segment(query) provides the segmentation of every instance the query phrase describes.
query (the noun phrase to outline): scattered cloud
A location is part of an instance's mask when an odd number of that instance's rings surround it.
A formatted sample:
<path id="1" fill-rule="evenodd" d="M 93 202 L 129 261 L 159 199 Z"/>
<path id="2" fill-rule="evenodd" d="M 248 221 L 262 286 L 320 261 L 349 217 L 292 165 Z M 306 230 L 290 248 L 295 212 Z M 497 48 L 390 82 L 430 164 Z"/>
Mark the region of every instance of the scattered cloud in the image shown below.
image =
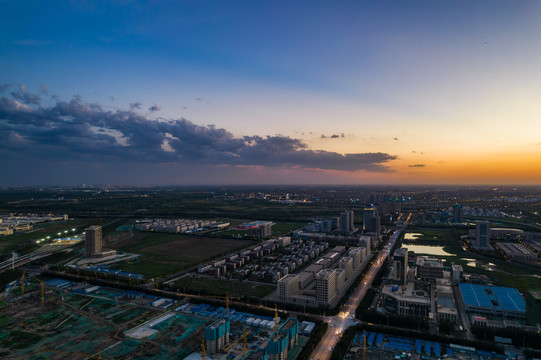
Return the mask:
<path id="1" fill-rule="evenodd" d="M 202 126 L 185 119 L 151 120 L 133 111 L 109 111 L 97 104 L 85 104 L 77 94 L 71 101 L 58 101 L 50 107 L 31 107 L 20 102 L 20 97 L 28 93 L 21 90 L 12 98 L 0 97 L 0 158 L 35 158 L 68 162 L 73 161 L 99 163 L 114 163 L 120 161 L 124 164 L 154 163 L 156 167 L 160 164 L 195 165 L 256 166 L 351 171 L 391 172 L 386 163 L 398 158 L 391 154 L 379 152 L 341 154 L 335 152 L 311 149 L 302 140 L 281 135 L 265 136 L 258 135 L 237 137 L 225 129 L 212 125 Z M 153 105 L 154 111 L 159 109 L 158 105 Z"/>
<path id="2" fill-rule="evenodd" d="M 115 100 L 115 97 L 114 96 L 110 96 L 111 103 L 112 102 L 116 101 Z"/>
<path id="3" fill-rule="evenodd" d="M 413 165 L 408 165 L 408 167 L 417 168 L 427 167 L 426 166 L 426 164 L 411 164 Z"/>
<path id="4" fill-rule="evenodd" d="M 344 133 L 340 133 L 342 134 L 338 134 L 326 135 L 322 134 L 321 137 L 323 139 L 329 138 L 330 139 L 343 138 L 345 137 Z"/>
<path id="5" fill-rule="evenodd" d="M 129 104 L 131 110 L 137 109 L 141 109 L 142 103 L 137 101 L 138 102 L 132 103 Z"/>
<path id="6" fill-rule="evenodd" d="M 154 112 L 160 111 L 161 109 L 161 107 L 155 104 L 153 105 L 150 107 L 149 106 L 149 111 Z"/>
<path id="7" fill-rule="evenodd" d="M 40 88 L 40 92 L 46 95 L 48 94 L 48 90 L 46 85 L 44 84 L 42 84 L 38 87 Z"/>
<path id="8" fill-rule="evenodd" d="M 0 93 L 4 92 L 6 90 L 12 86 L 9 84 L 3 84 L 1 85 L 0 86 Z"/>

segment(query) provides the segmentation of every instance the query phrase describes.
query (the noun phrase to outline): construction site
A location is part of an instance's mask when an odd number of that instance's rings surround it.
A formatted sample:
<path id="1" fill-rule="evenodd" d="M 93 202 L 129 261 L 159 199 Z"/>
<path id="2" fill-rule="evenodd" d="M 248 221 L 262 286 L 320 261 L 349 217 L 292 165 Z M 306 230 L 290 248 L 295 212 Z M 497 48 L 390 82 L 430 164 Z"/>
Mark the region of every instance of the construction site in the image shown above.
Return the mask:
<path id="1" fill-rule="evenodd" d="M 146 359 L 226 359 L 230 360 L 260 358 L 277 352 L 285 359 L 294 359 L 306 341 L 299 333 L 299 325 L 294 318 L 281 323 L 277 310 L 274 318 L 241 313 L 229 308 L 227 295 L 226 307 L 215 308 L 207 304 L 193 304 L 143 293 L 96 286 L 59 279 L 45 279 L 24 272 L 22 278 L 6 286 L 0 305 L 0 357 L 15 359 L 126 359 L 133 358 Z"/>

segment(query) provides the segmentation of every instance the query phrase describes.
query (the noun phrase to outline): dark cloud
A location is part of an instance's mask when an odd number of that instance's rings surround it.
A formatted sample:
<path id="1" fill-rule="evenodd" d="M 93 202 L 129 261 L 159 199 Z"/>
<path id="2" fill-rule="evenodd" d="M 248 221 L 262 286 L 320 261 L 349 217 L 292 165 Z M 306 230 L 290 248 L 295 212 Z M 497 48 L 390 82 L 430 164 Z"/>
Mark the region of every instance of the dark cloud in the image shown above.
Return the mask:
<path id="1" fill-rule="evenodd" d="M 2 84 L 4 85 L 0 85 L 0 93 L 4 92 L 6 90 L 12 86 L 9 84 Z"/>
<path id="2" fill-rule="evenodd" d="M 131 110 L 137 109 L 141 109 L 142 103 L 140 102 L 136 102 L 134 103 L 130 103 L 129 105 Z"/>
<path id="3" fill-rule="evenodd" d="M 288 167 L 311 169 L 388 172 L 386 163 L 398 157 L 382 152 L 341 154 L 334 152 L 310 149 L 302 140 L 281 135 L 236 137 L 228 131 L 214 125 L 200 126 L 186 119 L 150 120 L 132 111 L 106 111 L 98 104 L 85 104 L 77 94 L 71 101 L 58 101 L 52 107 L 30 107 L 11 98 L 5 97 L 0 98 L 0 158 L 28 158 L 68 162 L 73 161 L 100 164 L 119 162 L 126 164 L 138 164 L 145 163 L 179 165 L 210 165 Z"/>
<path id="4" fill-rule="evenodd" d="M 149 106 L 149 111 L 153 112 L 157 112 L 157 111 L 161 110 L 161 107 L 155 104 L 153 105 L 150 107 Z"/>
<path id="5" fill-rule="evenodd" d="M 426 166 L 426 164 L 414 164 L 412 165 L 408 165 L 408 167 L 417 168 L 421 168 Z"/>
<path id="6" fill-rule="evenodd" d="M 24 84 L 20 84 L 19 89 L 20 90 L 11 92 L 11 96 L 15 99 L 20 101 L 26 104 L 35 105 L 39 105 L 41 100 L 41 96 L 34 94 L 32 94 L 26 91 L 26 85 Z"/>

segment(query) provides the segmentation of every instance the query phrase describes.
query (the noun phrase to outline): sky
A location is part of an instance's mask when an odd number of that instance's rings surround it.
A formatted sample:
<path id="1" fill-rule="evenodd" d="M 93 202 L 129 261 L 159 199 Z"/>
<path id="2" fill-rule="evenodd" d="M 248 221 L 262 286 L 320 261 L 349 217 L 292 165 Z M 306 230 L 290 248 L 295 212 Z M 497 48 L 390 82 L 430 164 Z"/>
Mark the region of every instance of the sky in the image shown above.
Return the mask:
<path id="1" fill-rule="evenodd" d="M 182 185 L 243 184 L 539 184 L 541 177 L 541 1 L 462 0 L 422 1 L 203 1 L 118 0 L 106 1 L 0 1 L 0 186 L 85 184 Z"/>

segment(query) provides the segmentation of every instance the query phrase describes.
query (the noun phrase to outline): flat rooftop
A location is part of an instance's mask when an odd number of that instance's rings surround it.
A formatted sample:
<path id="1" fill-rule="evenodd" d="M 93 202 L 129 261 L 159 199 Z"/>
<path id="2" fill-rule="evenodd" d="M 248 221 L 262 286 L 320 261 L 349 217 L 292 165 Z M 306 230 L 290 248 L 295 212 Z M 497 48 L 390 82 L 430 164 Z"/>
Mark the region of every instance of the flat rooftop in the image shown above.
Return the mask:
<path id="1" fill-rule="evenodd" d="M 513 288 L 500 287 L 494 286 L 486 286 L 475 284 L 460 283 L 460 288 L 465 304 L 470 306 L 483 307 L 490 309 L 500 307 L 504 310 L 526 312 L 525 301 L 517 290 Z"/>

